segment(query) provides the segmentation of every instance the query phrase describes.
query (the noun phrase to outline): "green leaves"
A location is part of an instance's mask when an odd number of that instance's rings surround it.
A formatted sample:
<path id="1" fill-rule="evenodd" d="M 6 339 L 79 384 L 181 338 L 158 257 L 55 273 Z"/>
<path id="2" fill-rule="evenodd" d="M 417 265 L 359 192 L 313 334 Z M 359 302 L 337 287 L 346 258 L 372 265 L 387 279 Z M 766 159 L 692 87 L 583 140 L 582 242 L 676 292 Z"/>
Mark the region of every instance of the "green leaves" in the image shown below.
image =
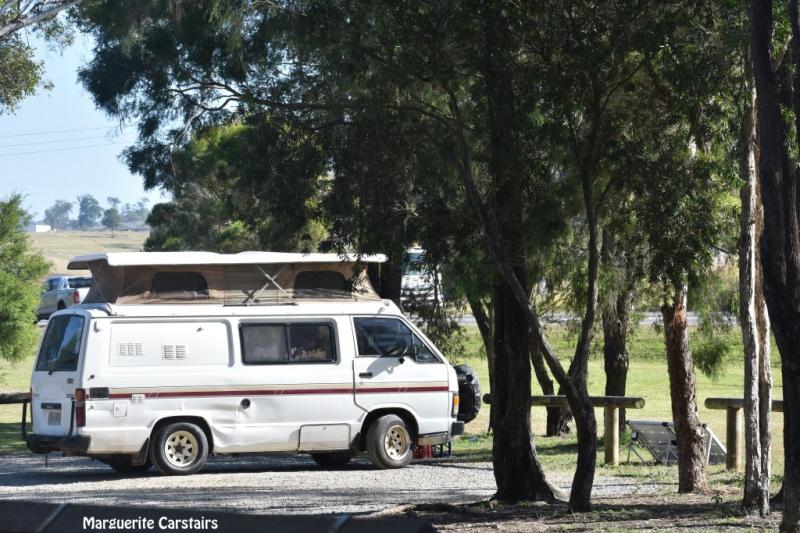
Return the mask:
<path id="1" fill-rule="evenodd" d="M 17 360 L 27 356 L 33 351 L 38 337 L 35 326 L 35 312 L 38 307 L 42 278 L 51 266 L 39 252 L 32 251 L 22 227 L 28 220 L 28 216 L 21 207 L 21 196 L 15 195 L 0 202 L 0 357 L 11 360 Z"/>

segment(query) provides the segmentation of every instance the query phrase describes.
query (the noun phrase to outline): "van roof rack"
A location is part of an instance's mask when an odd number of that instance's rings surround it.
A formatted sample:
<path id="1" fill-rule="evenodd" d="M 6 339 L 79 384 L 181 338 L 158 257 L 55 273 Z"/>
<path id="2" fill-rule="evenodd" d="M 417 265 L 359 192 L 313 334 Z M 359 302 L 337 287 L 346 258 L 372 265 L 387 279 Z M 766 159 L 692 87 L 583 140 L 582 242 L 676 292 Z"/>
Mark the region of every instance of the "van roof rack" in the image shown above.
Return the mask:
<path id="1" fill-rule="evenodd" d="M 356 255 L 350 254 L 340 255 L 332 253 L 295 253 L 252 251 L 246 251 L 234 254 L 223 254 L 211 252 L 138 252 L 96 253 L 77 256 L 69 261 L 68 270 L 82 270 L 89 269 L 89 262 L 104 261 L 110 266 L 166 266 L 189 265 L 247 265 L 337 263 L 381 263 L 387 261 L 384 254 L 364 255 Z"/>

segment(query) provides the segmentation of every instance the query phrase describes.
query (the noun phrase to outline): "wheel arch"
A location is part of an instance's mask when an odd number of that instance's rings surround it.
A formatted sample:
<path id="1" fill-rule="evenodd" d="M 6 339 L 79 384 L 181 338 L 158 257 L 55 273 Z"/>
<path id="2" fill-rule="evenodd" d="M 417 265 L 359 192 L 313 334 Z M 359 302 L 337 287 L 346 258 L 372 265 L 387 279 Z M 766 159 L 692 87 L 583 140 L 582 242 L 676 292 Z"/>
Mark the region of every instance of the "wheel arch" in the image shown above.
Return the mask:
<path id="1" fill-rule="evenodd" d="M 412 441 L 415 441 L 419 434 L 419 426 L 414 414 L 410 411 L 401 407 L 382 407 L 369 412 L 363 422 L 357 439 L 358 449 L 362 451 L 366 449 L 366 437 L 367 431 L 371 424 L 381 417 L 387 415 L 393 414 L 399 416 L 406 424 L 411 434 Z"/>

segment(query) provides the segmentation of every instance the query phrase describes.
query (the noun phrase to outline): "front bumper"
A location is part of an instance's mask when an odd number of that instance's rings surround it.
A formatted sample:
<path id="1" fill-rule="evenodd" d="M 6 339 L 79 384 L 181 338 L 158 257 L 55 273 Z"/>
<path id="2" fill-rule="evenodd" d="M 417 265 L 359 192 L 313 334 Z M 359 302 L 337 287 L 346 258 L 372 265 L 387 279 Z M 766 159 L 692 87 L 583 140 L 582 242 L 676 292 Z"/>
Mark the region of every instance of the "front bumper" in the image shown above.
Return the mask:
<path id="1" fill-rule="evenodd" d="M 26 434 L 25 439 L 29 449 L 35 453 L 47 453 L 51 451 L 59 451 L 71 454 L 86 454 L 91 444 L 91 437 L 82 435 L 66 437 L 64 436 L 59 436 L 32 434 Z"/>

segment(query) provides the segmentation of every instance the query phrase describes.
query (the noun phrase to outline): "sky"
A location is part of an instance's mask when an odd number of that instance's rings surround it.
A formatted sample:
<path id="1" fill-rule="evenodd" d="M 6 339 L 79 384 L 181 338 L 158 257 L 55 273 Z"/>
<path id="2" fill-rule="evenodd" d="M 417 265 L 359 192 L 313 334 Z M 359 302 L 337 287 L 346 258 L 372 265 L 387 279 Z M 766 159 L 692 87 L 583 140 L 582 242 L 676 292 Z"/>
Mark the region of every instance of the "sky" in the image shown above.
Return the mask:
<path id="1" fill-rule="evenodd" d="M 134 203 L 144 196 L 151 204 L 165 200 L 158 191 L 144 192 L 141 177 L 131 174 L 118 156 L 135 138 L 135 126 L 123 127 L 95 107 L 90 96 L 77 81 L 77 69 L 91 59 L 91 42 L 88 37 L 76 35 L 74 44 L 62 51 L 53 50 L 31 35 L 28 41 L 35 47 L 37 58 L 44 63 L 44 79 L 51 81 L 54 87 L 49 91 L 40 88 L 36 94 L 25 99 L 13 114 L 0 114 L 0 199 L 17 192 L 23 195 L 25 208 L 34 215 L 34 220 L 41 220 L 46 209 L 59 199 L 66 199 L 74 203 L 77 195 L 91 194 L 105 207 L 109 196 L 117 197 L 124 203 Z M 71 216 L 77 217 L 77 205 Z"/>

